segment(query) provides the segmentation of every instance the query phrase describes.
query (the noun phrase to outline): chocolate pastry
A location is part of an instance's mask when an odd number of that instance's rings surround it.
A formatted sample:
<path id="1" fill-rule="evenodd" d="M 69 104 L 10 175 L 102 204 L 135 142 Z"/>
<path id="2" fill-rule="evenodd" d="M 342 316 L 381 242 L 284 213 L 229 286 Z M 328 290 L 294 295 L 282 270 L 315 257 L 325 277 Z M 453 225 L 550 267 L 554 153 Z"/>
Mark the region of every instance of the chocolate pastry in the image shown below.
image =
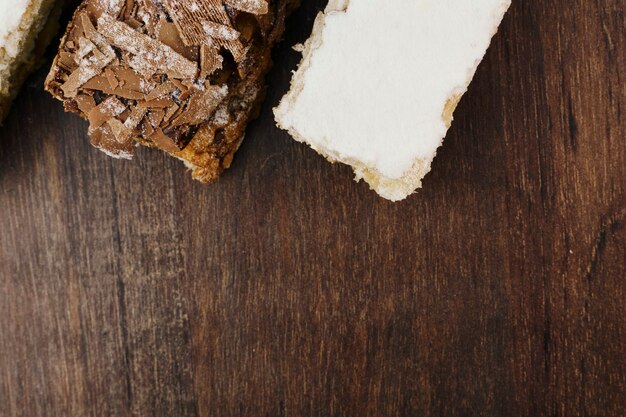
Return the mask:
<path id="1" fill-rule="evenodd" d="M 264 91 L 264 76 L 271 65 L 270 50 L 283 33 L 285 16 L 297 0 L 85 0 L 77 10 L 67 30 L 46 82 L 46 89 L 63 102 L 66 110 L 80 115 L 89 121 L 89 136 L 93 145 L 111 156 L 131 159 L 137 144 L 160 149 L 184 161 L 195 179 L 206 183 L 214 181 L 231 164 L 234 154 L 241 143 L 247 123 L 258 114 Z"/>

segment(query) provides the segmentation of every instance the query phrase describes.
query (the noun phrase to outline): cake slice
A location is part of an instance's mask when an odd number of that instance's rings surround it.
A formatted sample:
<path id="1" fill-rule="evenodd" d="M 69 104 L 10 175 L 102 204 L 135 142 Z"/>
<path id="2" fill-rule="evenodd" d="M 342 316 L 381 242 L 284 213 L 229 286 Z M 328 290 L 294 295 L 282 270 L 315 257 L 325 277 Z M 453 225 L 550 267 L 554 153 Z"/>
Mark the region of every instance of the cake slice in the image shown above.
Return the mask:
<path id="1" fill-rule="evenodd" d="M 303 60 L 293 78 L 290 90 L 275 110 L 277 123 L 297 140 L 306 143 L 331 161 L 337 161 L 353 166 L 357 180 L 363 179 L 381 196 L 393 201 L 402 200 L 419 188 L 451 123 L 454 109 L 465 92 L 501 21 L 510 4 L 510 0 L 330 0 L 327 9 L 317 17 L 312 36 L 303 47 Z"/>
<path id="2" fill-rule="evenodd" d="M 56 4 L 56 0 L 14 0 L 4 2 L 0 7 L 0 123 L 8 112 L 11 103 L 25 79 L 40 63 L 44 50 L 56 31 L 60 9 Z"/>
<path id="3" fill-rule="evenodd" d="M 230 166 L 234 154 L 242 141 L 246 124 L 258 113 L 264 90 L 264 76 L 270 65 L 270 51 L 283 32 L 285 15 L 296 0 L 85 0 L 78 8 L 68 28 L 46 82 L 46 89 L 63 102 L 66 110 L 76 113 L 89 121 L 89 136 L 93 145 L 109 155 L 120 158 L 132 158 L 137 144 L 160 149 L 184 161 L 195 179 L 205 182 L 215 181 L 222 171 Z"/>

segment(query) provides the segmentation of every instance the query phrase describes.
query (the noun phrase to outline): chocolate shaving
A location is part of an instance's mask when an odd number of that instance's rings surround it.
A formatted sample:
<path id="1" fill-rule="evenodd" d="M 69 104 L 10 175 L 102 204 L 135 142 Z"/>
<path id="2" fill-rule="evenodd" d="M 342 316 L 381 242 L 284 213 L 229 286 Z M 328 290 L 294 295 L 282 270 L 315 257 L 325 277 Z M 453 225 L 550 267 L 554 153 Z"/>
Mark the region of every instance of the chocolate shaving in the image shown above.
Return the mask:
<path id="1" fill-rule="evenodd" d="M 61 88 L 63 91 L 66 97 L 75 97 L 79 88 L 88 81 L 100 73 L 105 66 L 114 59 L 111 58 L 104 57 L 98 60 L 87 61 L 70 74 L 67 80 Z"/>
<path id="2" fill-rule="evenodd" d="M 160 98 L 148 101 L 144 101 L 139 103 L 139 106 L 149 108 L 166 108 L 175 104 L 174 100 L 168 97 L 164 98 Z"/>
<path id="3" fill-rule="evenodd" d="M 207 45 L 202 45 L 200 49 L 200 72 L 199 79 L 205 79 L 216 70 L 222 67 L 223 59 L 219 54 L 217 48 L 212 47 Z"/>
<path id="4" fill-rule="evenodd" d="M 239 40 L 239 32 L 235 30 L 221 0 L 199 0 L 195 2 L 183 2 L 176 0 L 164 0 L 163 3 L 175 24 L 179 28 L 180 35 L 185 44 L 189 46 L 212 45 L 216 43 L 218 47 L 224 47 L 230 51 L 237 62 L 241 62 L 247 50 Z M 233 8 L 243 7 L 242 2 L 234 1 Z"/>
<path id="5" fill-rule="evenodd" d="M 95 101 L 92 96 L 85 94 L 78 94 L 75 99 L 76 103 L 77 103 L 78 107 L 83 113 L 88 114 L 96 105 Z"/>
<path id="6" fill-rule="evenodd" d="M 120 143 L 127 143 L 131 141 L 133 132 L 139 124 L 148 110 L 144 108 L 136 107 L 132 111 L 128 117 L 123 123 L 117 119 L 113 118 L 108 120 L 108 123 L 116 139 Z"/>
<path id="7" fill-rule="evenodd" d="M 154 81 L 141 77 L 138 73 L 133 70 L 129 68 L 119 67 L 114 67 L 113 70 L 116 76 L 120 81 L 122 86 L 127 89 L 144 93 L 145 94 L 149 92 L 152 89 L 156 87 L 156 83 Z"/>
<path id="8" fill-rule="evenodd" d="M 192 61 L 197 61 L 198 57 L 198 50 L 194 47 L 189 47 L 185 45 L 179 34 L 179 31 L 174 23 L 168 22 L 164 19 L 161 19 L 155 27 L 155 32 L 158 39 L 166 45 L 170 46 L 174 50 L 188 59 Z"/>
<path id="9" fill-rule="evenodd" d="M 109 83 L 112 89 L 116 89 L 119 85 L 119 81 L 115 75 L 115 73 L 110 69 L 112 68 L 106 68 L 104 71 L 104 75 Z"/>
<path id="10" fill-rule="evenodd" d="M 121 98 L 133 100 L 140 100 L 145 97 L 145 93 L 131 89 L 123 87 L 112 88 L 109 82 L 106 77 L 102 76 L 96 76 L 83 85 L 83 88 L 117 96 Z"/>
<path id="11" fill-rule="evenodd" d="M 68 52 L 64 51 L 60 51 L 57 59 L 57 63 L 60 67 L 66 71 L 71 72 L 78 67 L 74 59 L 74 55 Z"/>
<path id="12" fill-rule="evenodd" d="M 233 26 L 227 14 L 221 1 L 201 1 L 192 3 L 188 2 L 180 2 L 177 0 L 165 0 L 164 4 L 176 26 L 185 45 L 190 46 L 197 46 L 206 44 L 211 45 L 214 39 L 218 39 L 226 41 L 236 41 L 239 37 L 239 33 Z"/>
<path id="13" fill-rule="evenodd" d="M 91 140 L 92 145 L 109 155 L 113 157 L 125 159 L 132 159 L 134 152 L 134 147 L 132 141 L 130 141 L 123 143 L 117 141 L 108 123 L 98 128 L 90 128 L 88 132 Z"/>
<path id="14" fill-rule="evenodd" d="M 200 123 L 211 115 L 222 100 L 226 97 L 228 90 L 225 86 L 221 87 L 208 85 L 203 88 L 194 87 L 189 90 L 191 93 L 187 107 L 183 113 L 172 122 L 172 126 L 178 126 L 184 124 L 190 124 L 192 125 Z"/>
<path id="15" fill-rule="evenodd" d="M 148 119 L 150 123 L 153 127 L 158 127 L 161 123 L 165 115 L 165 111 L 161 109 L 151 109 L 149 115 L 148 114 Z"/>
<path id="16" fill-rule="evenodd" d="M 180 151 L 180 149 L 172 139 L 168 136 L 158 127 L 149 138 L 160 148 L 168 152 L 175 153 Z"/>
<path id="17" fill-rule="evenodd" d="M 171 118 L 178 114 L 179 110 L 183 108 L 175 104 L 173 104 L 167 108 L 166 112 L 163 119 L 166 122 L 170 122 Z"/>
<path id="18" fill-rule="evenodd" d="M 116 140 L 120 143 L 125 143 L 126 133 L 124 128 L 124 124 L 119 120 L 114 118 L 107 120 L 107 123 L 113 134 Z"/>
<path id="19" fill-rule="evenodd" d="M 79 47 L 76 52 L 75 59 L 78 64 L 84 57 L 93 52 L 98 48 L 91 41 L 86 38 L 80 38 L 78 42 L 79 42 Z"/>
<path id="20" fill-rule="evenodd" d="M 153 89 L 150 93 L 145 96 L 145 101 L 150 101 L 161 97 L 167 95 L 169 95 L 178 88 L 172 81 L 167 81 Z"/>
<path id="21" fill-rule="evenodd" d="M 109 96 L 108 98 L 97 106 L 92 108 L 87 115 L 91 126 L 96 128 L 102 125 L 110 119 L 122 113 L 127 108 L 126 105 L 114 96 Z"/>
<path id="22" fill-rule="evenodd" d="M 98 33 L 96 29 L 92 23 L 89 17 L 86 13 L 81 13 L 79 18 L 85 37 L 93 42 L 99 48 L 101 53 L 110 58 L 115 58 L 115 54 L 113 50 L 102 34 Z M 80 38 L 79 43 L 80 45 Z"/>
<path id="23" fill-rule="evenodd" d="M 87 15 L 83 12 L 79 17 L 86 38 L 79 38 L 79 49 L 75 55 L 74 60 L 78 66 L 69 76 L 66 81 L 61 87 L 66 97 L 75 97 L 79 88 L 88 81 L 100 73 L 100 71 L 115 59 L 115 54 L 113 50 L 104 40 L 101 35 L 96 32 Z"/>
<path id="24" fill-rule="evenodd" d="M 158 41 L 136 31 L 124 23 L 116 20 L 107 14 L 103 14 L 98 20 L 98 27 L 100 31 L 111 43 L 115 47 L 133 54 L 132 61 L 132 66 L 136 69 L 143 70 L 154 73 L 158 71 L 162 72 L 174 78 L 194 78 L 198 68 L 196 63 L 190 61 L 176 52 L 170 47 Z"/>
<path id="25" fill-rule="evenodd" d="M 178 89 L 181 91 L 185 91 L 190 87 L 184 84 L 180 81 L 176 79 L 171 79 L 173 80 L 170 80 L 176 87 Z"/>

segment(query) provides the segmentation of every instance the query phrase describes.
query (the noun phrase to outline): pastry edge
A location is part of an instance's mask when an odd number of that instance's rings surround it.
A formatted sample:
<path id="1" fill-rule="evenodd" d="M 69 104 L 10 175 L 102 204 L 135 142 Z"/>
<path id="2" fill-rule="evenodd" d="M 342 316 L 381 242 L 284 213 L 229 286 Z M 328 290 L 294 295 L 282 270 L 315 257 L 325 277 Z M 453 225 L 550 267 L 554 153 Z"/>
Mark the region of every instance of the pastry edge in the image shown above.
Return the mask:
<path id="1" fill-rule="evenodd" d="M 56 0 L 33 0 L 29 4 L 24 15 L 21 20 L 18 27 L 19 32 L 16 41 L 20 50 L 16 56 L 9 56 L 4 47 L 0 47 L 0 59 L 8 62 L 0 66 L 0 76 L 2 80 L 0 92 L 0 125 L 7 115 L 14 100 L 27 77 L 41 64 L 42 59 L 40 55 L 53 38 L 58 28 L 58 18 L 62 9 Z"/>

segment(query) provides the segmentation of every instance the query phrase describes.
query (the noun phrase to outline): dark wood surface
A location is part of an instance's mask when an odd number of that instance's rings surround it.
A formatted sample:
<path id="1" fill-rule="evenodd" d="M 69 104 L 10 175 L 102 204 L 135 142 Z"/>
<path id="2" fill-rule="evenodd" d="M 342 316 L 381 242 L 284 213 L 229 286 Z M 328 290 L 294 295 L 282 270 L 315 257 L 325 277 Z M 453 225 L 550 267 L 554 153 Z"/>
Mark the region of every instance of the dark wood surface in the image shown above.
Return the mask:
<path id="1" fill-rule="evenodd" d="M 420 193 L 397 205 L 381 200 L 362 183 L 354 183 L 349 168 L 330 164 L 274 127 L 271 109 L 285 91 L 298 56 L 289 46 L 309 35 L 314 15 L 326 1 L 308 1 L 291 20 L 285 43 L 276 51 L 268 98 L 260 119 L 252 124 L 232 169 L 214 186 L 193 183 L 181 164 L 155 151 L 142 150 L 134 162 L 113 161 L 89 146 L 84 124 L 41 91 L 44 70 L 29 80 L 0 133 L 0 416 L 524 416 L 626 416 L 626 171 L 624 2 L 620 0 L 516 0 L 456 114 L 456 120 Z"/>

